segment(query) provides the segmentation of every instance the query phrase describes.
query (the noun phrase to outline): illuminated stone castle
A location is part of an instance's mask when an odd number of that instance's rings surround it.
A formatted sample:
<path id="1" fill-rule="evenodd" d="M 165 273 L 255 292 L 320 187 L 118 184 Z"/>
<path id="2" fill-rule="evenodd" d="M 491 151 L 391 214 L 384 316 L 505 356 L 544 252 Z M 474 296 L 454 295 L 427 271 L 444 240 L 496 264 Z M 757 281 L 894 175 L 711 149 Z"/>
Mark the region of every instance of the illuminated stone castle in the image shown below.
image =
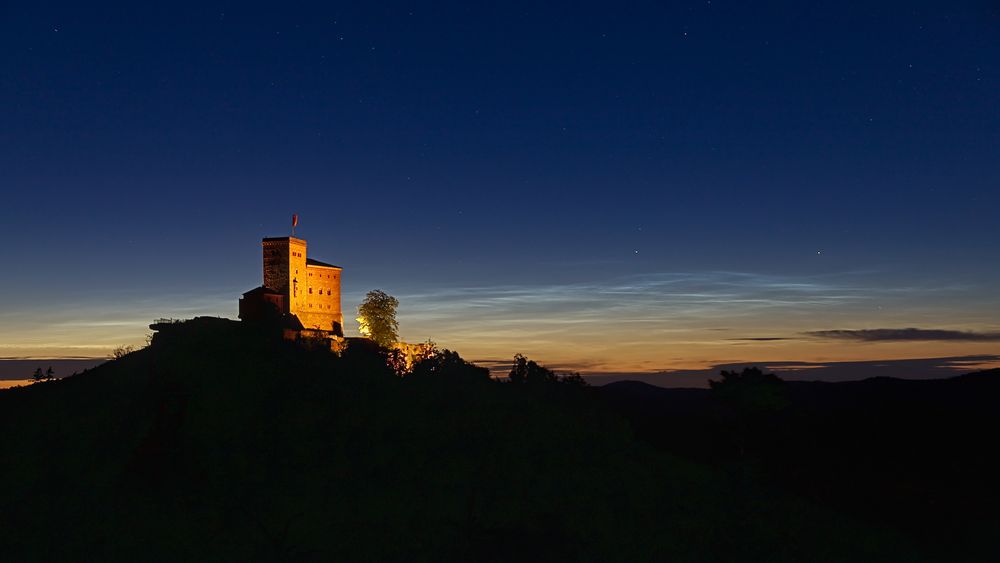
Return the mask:
<path id="1" fill-rule="evenodd" d="M 305 240 L 293 237 L 263 238 L 263 285 L 243 294 L 239 302 L 239 318 L 245 321 L 280 320 L 286 331 L 286 336 L 314 333 L 320 336 L 343 336 L 343 318 L 341 306 L 341 267 L 307 258 L 307 244 Z"/>

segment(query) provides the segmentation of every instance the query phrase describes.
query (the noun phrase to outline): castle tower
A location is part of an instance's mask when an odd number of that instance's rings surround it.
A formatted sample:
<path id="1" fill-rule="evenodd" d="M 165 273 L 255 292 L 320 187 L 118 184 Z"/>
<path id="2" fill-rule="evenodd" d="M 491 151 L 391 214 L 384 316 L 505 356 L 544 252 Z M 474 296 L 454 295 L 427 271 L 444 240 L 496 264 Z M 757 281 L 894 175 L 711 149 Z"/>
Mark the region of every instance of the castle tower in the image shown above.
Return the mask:
<path id="1" fill-rule="evenodd" d="M 263 255 L 263 288 L 281 294 L 283 303 L 282 313 L 295 315 L 305 328 L 332 332 L 341 336 L 343 323 L 340 286 L 342 268 L 307 258 L 307 244 L 305 240 L 293 237 L 276 237 L 262 239 Z"/>
<path id="2" fill-rule="evenodd" d="M 294 313 L 306 305 L 306 260 L 307 244 L 305 240 L 291 237 L 263 238 L 263 287 L 279 292 L 285 296 L 285 307 L 283 313 Z"/>

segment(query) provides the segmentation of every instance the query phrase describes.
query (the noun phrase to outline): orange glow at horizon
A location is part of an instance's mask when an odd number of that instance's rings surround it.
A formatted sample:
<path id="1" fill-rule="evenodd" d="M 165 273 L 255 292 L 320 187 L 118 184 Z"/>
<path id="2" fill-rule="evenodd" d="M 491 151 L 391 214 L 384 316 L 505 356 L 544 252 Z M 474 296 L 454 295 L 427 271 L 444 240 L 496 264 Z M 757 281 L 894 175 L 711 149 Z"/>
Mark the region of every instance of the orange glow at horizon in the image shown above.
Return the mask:
<path id="1" fill-rule="evenodd" d="M 400 339 L 407 342 L 435 341 L 439 347 L 457 351 L 468 360 L 505 362 L 519 352 L 542 364 L 583 373 L 653 373 L 710 368 L 721 364 L 784 362 L 861 362 L 966 357 L 969 370 L 1000 366 L 991 356 L 1000 355 L 1000 342 L 984 339 L 858 341 L 817 337 L 815 330 L 921 327 L 974 334 L 996 334 L 1000 328 L 1000 301 L 979 299 L 960 289 L 865 286 L 865 279 L 803 278 L 710 272 L 654 274 L 560 285 L 519 285 L 441 288 L 420 293 L 389 290 L 399 301 Z M 201 315 L 234 318 L 239 285 L 208 300 L 203 295 L 173 296 L 130 309 L 80 306 L 71 310 L 7 312 L 8 322 L 0 324 L 0 358 L 107 358 L 117 345 L 143 346 L 150 320 L 165 316 L 188 318 Z M 353 310 L 364 298 L 359 288 L 344 294 L 344 310 Z M 364 333 L 363 318 L 357 327 L 347 327 L 348 336 Z"/>

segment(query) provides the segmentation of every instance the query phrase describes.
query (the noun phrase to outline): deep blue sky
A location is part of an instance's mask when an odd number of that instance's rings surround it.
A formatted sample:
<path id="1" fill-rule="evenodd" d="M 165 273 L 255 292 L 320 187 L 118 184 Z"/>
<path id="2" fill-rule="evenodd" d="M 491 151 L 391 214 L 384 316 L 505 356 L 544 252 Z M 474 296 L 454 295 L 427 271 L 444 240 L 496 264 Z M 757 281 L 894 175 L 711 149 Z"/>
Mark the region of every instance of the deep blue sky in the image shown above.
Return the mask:
<path id="1" fill-rule="evenodd" d="M 6 242 L 0 251 L 0 355 L 101 355 L 110 345 L 140 338 L 149 316 L 235 315 L 236 295 L 260 283 L 259 237 L 287 234 L 290 215 L 298 212 L 311 256 L 344 266 L 344 311 L 353 311 L 364 292 L 377 286 L 400 296 L 403 335 L 414 340 L 430 337 L 474 356 L 503 358 L 520 351 L 582 369 L 663 369 L 734 360 L 857 360 L 997 352 L 997 341 L 961 339 L 871 344 L 816 342 L 802 332 L 910 327 L 995 333 L 1000 312 L 997 208 L 1000 203 L 1000 5 L 993 2 L 713 2 L 584 3 L 279 4 L 216 3 L 100 6 L 12 3 L 0 7 L 0 228 Z M 733 338 L 790 337 L 751 351 Z"/>

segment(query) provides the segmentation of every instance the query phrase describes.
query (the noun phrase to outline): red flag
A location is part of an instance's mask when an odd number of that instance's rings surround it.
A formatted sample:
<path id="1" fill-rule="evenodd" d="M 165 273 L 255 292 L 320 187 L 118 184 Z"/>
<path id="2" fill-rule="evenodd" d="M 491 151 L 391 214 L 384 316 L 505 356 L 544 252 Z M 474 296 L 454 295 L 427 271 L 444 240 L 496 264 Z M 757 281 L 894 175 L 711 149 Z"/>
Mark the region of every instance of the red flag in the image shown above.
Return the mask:
<path id="1" fill-rule="evenodd" d="M 298 216 L 297 214 L 293 214 L 292 221 L 292 228 L 297 227 L 298 223 Z"/>

